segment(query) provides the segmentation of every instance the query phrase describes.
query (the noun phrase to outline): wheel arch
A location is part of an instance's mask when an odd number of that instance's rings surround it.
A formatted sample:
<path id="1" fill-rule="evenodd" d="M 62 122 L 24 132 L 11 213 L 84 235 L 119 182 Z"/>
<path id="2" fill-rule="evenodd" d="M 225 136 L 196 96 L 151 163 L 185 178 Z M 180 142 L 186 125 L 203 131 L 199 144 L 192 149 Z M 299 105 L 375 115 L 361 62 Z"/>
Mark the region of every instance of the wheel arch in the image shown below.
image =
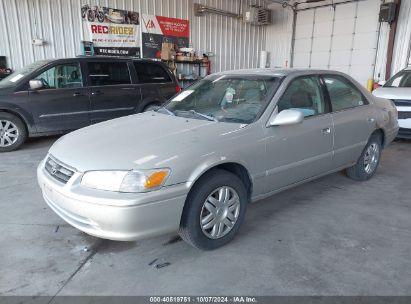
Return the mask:
<path id="1" fill-rule="evenodd" d="M 247 191 L 248 201 L 251 201 L 251 199 L 253 188 L 253 182 L 251 176 L 249 172 L 244 165 L 238 162 L 233 161 L 231 162 L 227 162 L 217 163 L 209 167 L 205 170 L 198 174 L 192 183 L 189 193 L 191 192 L 194 187 L 204 175 L 213 170 L 218 169 L 224 170 L 229 172 L 237 176 L 243 183 Z"/>
<path id="2" fill-rule="evenodd" d="M 379 136 L 381 139 L 381 143 L 382 147 L 385 147 L 386 143 L 386 135 L 384 130 L 380 128 L 378 129 L 377 129 L 372 133 L 370 137 L 374 136 L 375 135 Z"/>
<path id="3" fill-rule="evenodd" d="M 27 132 L 28 135 L 30 135 L 35 132 L 34 131 L 27 119 L 20 113 L 19 112 L 7 109 L 0 108 L 0 113 L 7 113 L 15 116 L 20 119 L 23 123 Z"/>

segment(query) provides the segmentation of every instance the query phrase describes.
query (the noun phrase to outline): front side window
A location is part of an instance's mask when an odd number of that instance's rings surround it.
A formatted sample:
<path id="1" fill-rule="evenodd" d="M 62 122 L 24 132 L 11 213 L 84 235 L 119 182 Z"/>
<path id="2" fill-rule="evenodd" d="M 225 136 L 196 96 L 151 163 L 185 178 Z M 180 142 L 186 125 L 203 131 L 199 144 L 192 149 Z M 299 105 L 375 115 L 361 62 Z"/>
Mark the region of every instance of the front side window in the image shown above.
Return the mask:
<path id="1" fill-rule="evenodd" d="M 170 82 L 172 81 L 169 75 L 165 69 L 161 66 L 157 64 L 149 63 L 135 62 L 134 65 L 136 69 L 140 84 L 141 83 L 163 83 Z"/>
<path id="2" fill-rule="evenodd" d="M 360 106 L 367 104 L 367 102 L 362 93 L 350 82 L 342 76 L 328 75 L 323 77 L 328 90 L 331 101 L 332 109 L 334 111 L 339 111 Z"/>
<path id="3" fill-rule="evenodd" d="M 309 117 L 318 115 L 326 113 L 327 111 L 319 81 L 318 77 L 314 76 L 308 77 L 302 77 L 292 81 L 279 101 L 277 105 L 278 107 L 278 111 L 280 112 L 287 109 L 297 110 L 303 113 L 305 117 Z"/>
<path id="4" fill-rule="evenodd" d="M 131 84 L 131 80 L 129 71 L 128 66 L 126 62 L 89 62 L 88 67 L 91 86 L 101 86 L 114 85 Z"/>
<path id="5" fill-rule="evenodd" d="M 384 86 L 385 87 L 411 87 L 411 71 L 407 71 L 409 70 L 405 71 L 402 71 L 398 73 L 389 80 Z"/>
<path id="6" fill-rule="evenodd" d="M 76 88 L 83 87 L 80 65 L 79 63 L 69 63 L 55 66 L 45 71 L 36 77 L 34 79 L 42 81 L 43 85 L 42 89 L 57 89 Z"/>
<path id="7" fill-rule="evenodd" d="M 171 100 L 166 106 L 166 110 L 180 116 L 198 119 L 205 119 L 214 120 L 222 122 L 228 122 L 248 124 L 254 121 L 264 110 L 278 88 L 282 78 L 269 76 L 240 76 L 228 75 L 216 76 L 210 76 L 194 84 Z"/>

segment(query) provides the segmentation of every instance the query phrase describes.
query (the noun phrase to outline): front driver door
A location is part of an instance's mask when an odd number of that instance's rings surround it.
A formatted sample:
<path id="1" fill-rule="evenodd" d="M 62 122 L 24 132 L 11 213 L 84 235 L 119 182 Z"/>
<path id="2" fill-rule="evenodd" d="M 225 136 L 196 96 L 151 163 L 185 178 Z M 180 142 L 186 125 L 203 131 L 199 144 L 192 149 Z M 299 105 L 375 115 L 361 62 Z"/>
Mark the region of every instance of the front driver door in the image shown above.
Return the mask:
<path id="1" fill-rule="evenodd" d="M 81 128 L 90 124 L 89 116 L 90 104 L 87 88 L 84 87 L 82 74 L 79 62 L 70 62 L 62 64 L 56 65 L 40 73 L 34 78 L 42 81 L 43 87 L 37 90 L 29 90 L 29 106 L 37 127 L 38 132 L 44 132 L 42 133 L 65 131 Z"/>
<path id="2" fill-rule="evenodd" d="M 330 171 L 332 167 L 333 127 L 332 118 L 329 109 L 329 105 L 325 100 L 318 76 L 303 76 L 292 81 L 278 102 L 276 111 L 280 112 L 287 109 L 291 109 L 300 111 L 304 114 L 305 118 L 303 122 L 299 124 L 284 126 L 266 127 L 267 149 L 267 175 L 266 192 L 270 192 L 275 191 L 295 183 Z"/>

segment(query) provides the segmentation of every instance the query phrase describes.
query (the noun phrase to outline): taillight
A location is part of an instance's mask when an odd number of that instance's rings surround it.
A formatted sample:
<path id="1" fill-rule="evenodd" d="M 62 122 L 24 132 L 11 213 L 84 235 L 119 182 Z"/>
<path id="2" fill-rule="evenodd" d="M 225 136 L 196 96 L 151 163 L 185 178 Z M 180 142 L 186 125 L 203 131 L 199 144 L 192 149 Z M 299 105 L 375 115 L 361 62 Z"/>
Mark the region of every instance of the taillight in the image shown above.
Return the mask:
<path id="1" fill-rule="evenodd" d="M 176 88 L 176 93 L 180 93 L 182 90 L 182 88 L 178 85 L 176 85 L 175 90 Z"/>

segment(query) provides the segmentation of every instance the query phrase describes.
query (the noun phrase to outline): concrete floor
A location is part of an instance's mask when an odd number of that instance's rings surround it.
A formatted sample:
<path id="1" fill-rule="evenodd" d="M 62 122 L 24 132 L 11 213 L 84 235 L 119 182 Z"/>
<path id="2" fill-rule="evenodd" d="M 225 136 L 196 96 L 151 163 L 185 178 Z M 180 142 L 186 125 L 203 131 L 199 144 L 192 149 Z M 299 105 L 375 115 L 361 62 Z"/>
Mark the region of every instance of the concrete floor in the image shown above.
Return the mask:
<path id="1" fill-rule="evenodd" d="M 385 152 L 379 171 L 370 182 L 358 183 L 350 180 L 341 174 L 335 174 L 282 193 L 251 206 L 239 235 L 231 244 L 213 252 L 201 252 L 176 239 L 171 235 L 143 241 L 126 243 L 101 240 L 89 236 L 69 226 L 50 210 L 43 201 L 35 177 L 36 167 L 56 138 L 32 140 L 19 151 L 0 155 L 0 295 L 224 295 L 411 295 L 411 141 L 394 142 Z M 148 264 L 155 259 L 172 265 L 159 269 Z"/>

